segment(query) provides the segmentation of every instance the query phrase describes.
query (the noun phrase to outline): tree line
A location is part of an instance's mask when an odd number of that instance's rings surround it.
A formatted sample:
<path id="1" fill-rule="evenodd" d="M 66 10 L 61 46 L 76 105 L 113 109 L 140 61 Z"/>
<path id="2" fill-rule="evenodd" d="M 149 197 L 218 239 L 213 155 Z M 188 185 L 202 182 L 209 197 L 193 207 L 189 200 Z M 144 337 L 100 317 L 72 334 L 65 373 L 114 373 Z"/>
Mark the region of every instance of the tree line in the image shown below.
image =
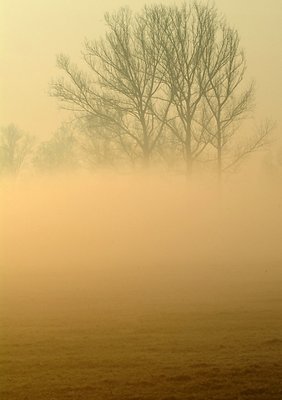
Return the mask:
<path id="1" fill-rule="evenodd" d="M 111 166 L 126 165 L 139 166 L 162 165 L 189 173 L 195 168 L 202 167 L 215 170 L 220 178 L 223 172 L 235 166 L 247 156 L 265 145 L 271 132 L 271 124 L 264 123 L 252 133 L 249 126 L 242 125 L 243 121 L 251 118 L 254 110 L 254 83 L 246 81 L 246 58 L 241 46 L 238 31 L 228 25 L 226 20 L 214 6 L 195 1 L 181 6 L 170 6 L 160 5 L 146 6 L 137 13 L 126 7 L 105 15 L 106 31 L 103 37 L 85 41 L 81 68 L 74 65 L 66 55 L 58 55 L 57 62 L 62 75 L 51 83 L 50 95 L 57 99 L 62 108 L 69 110 L 74 119 L 72 126 L 65 126 L 48 141 L 37 146 L 32 163 L 39 169 L 84 165 L 97 167 L 103 165 Z M 24 145 L 23 137 L 20 144 L 28 154 L 32 147 L 31 141 Z M 3 164 L 3 146 L 1 145 L 1 164 Z"/>

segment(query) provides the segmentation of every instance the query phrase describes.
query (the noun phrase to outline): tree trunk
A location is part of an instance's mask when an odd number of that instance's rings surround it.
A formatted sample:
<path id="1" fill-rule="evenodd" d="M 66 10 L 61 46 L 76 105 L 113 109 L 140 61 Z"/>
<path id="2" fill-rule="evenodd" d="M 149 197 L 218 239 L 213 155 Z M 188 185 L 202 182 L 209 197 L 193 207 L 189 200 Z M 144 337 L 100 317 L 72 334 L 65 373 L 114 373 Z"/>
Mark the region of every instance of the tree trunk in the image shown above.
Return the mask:
<path id="1" fill-rule="evenodd" d="M 191 123 L 188 123 L 187 129 L 186 132 L 185 151 L 186 160 L 186 169 L 187 175 L 190 175 L 192 171 L 192 156 L 191 137 Z"/>

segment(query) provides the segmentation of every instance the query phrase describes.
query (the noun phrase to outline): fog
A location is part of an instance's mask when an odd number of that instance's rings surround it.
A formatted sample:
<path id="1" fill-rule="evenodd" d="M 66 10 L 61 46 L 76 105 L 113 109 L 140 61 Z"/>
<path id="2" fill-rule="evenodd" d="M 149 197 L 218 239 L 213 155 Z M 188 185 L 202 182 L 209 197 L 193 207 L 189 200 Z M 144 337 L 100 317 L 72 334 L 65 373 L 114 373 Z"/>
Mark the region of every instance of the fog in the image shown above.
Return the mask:
<path id="1" fill-rule="evenodd" d="M 118 175 L 100 172 L 94 175 L 80 174 L 73 176 L 40 177 L 5 182 L 1 189 L 1 262 L 4 305 L 9 314 L 15 306 L 19 313 L 26 303 L 33 306 L 53 304 L 50 309 L 60 307 L 63 303 L 71 311 L 82 302 L 83 307 L 131 307 L 135 304 L 152 307 L 165 302 L 167 307 L 189 302 L 207 303 L 235 301 L 246 302 L 246 297 L 276 287 L 281 281 L 282 190 L 272 181 L 243 176 L 230 179 L 219 188 L 215 182 L 197 178 L 187 180 L 185 177 L 165 176 L 155 173 L 146 173 Z"/>

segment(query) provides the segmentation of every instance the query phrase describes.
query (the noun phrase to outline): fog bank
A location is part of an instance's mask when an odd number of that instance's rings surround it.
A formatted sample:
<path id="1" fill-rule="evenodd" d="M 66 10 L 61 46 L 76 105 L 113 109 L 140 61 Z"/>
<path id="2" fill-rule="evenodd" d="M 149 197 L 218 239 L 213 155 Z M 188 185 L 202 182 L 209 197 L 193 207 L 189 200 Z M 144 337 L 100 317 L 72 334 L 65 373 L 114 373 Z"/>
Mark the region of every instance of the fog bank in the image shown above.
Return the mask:
<path id="1" fill-rule="evenodd" d="M 1 190 L 1 254 L 2 284 L 4 296 L 16 300 L 47 298 L 55 303 L 58 298 L 66 297 L 74 299 L 94 297 L 117 301 L 129 295 L 132 299 L 138 295 L 148 302 L 160 294 L 169 301 L 184 295 L 197 295 L 201 289 L 204 294 L 207 287 L 213 287 L 216 296 L 223 287 L 226 295 L 233 285 L 243 288 L 246 283 L 259 282 L 270 285 L 281 281 L 282 191 L 269 182 L 240 179 L 223 185 L 220 192 L 217 185 L 211 182 L 173 177 L 161 177 L 156 174 L 145 174 L 120 176 L 100 173 L 94 176 L 87 176 L 42 178 L 3 184 Z"/>

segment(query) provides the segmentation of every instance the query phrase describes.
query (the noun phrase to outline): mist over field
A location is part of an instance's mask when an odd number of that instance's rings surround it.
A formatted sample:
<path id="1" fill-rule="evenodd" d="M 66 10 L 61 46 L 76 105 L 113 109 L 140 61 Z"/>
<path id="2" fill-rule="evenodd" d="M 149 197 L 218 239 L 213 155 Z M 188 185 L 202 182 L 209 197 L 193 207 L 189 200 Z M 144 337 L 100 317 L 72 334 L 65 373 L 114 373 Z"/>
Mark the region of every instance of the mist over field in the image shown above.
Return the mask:
<path id="1" fill-rule="evenodd" d="M 183 177 L 166 177 L 151 173 L 130 174 L 123 176 L 101 172 L 93 176 L 85 174 L 72 177 L 47 177 L 6 183 L 1 190 L 1 264 L 4 272 L 5 292 L 10 290 L 12 295 L 23 292 L 28 298 L 32 292 L 49 297 L 54 294 L 60 297 L 86 291 L 93 294 L 105 291 L 111 299 L 117 290 L 134 297 L 147 293 L 145 301 L 149 303 L 161 295 L 173 302 L 178 297 L 197 296 L 202 285 L 228 286 L 232 284 L 277 281 L 281 276 L 282 191 L 273 184 L 262 179 L 255 182 L 249 178 L 226 183 L 219 191 L 217 184 L 196 178 L 188 181 Z"/>

